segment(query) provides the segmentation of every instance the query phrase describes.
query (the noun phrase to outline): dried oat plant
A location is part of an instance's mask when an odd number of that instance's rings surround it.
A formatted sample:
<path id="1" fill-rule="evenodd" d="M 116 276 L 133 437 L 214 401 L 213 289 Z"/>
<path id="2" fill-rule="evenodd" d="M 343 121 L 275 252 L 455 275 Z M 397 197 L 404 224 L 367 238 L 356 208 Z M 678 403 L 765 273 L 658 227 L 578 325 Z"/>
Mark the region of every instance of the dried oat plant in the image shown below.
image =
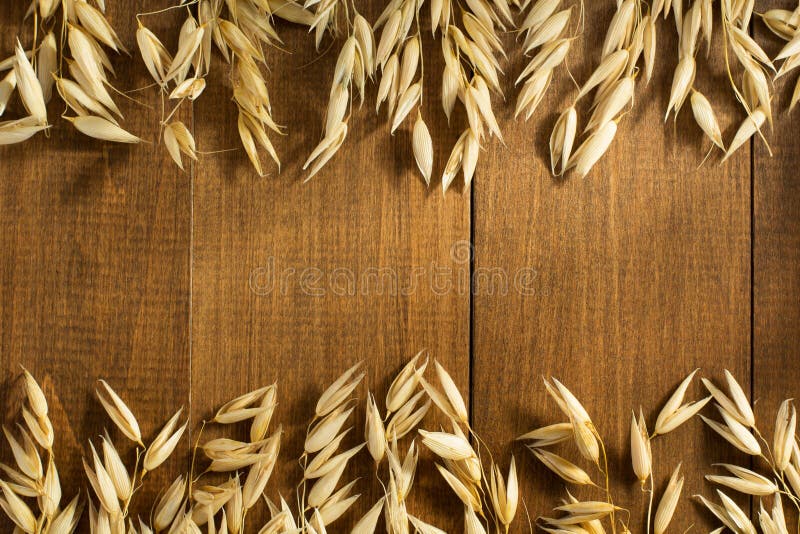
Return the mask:
<path id="1" fill-rule="evenodd" d="M 101 0 L 90 3 L 85 0 L 33 0 L 26 14 L 26 19 L 32 19 L 33 41 L 29 48 L 24 48 L 18 37 L 13 56 L 0 63 L 0 71 L 9 70 L 0 83 L 0 117 L 4 114 L 12 97 L 17 93 L 27 115 L 19 118 L 0 122 L 0 145 L 20 143 L 51 127 L 47 106 L 55 93 L 59 96 L 66 108 L 63 118 L 70 122 L 81 133 L 102 140 L 123 143 L 138 143 L 140 139 L 119 126 L 122 115 L 112 96 L 117 91 L 110 82 L 115 73 L 107 52 L 127 52 L 105 15 L 105 3 Z"/>
<path id="2" fill-rule="evenodd" d="M 99 380 L 96 394 L 106 413 L 122 435 L 136 447 L 135 462 L 127 463 L 108 433 L 88 443 L 83 464 L 89 491 L 85 499 L 78 495 L 65 504 L 52 452 L 54 431 L 47 414 L 47 400 L 34 378 L 25 370 L 23 380 L 27 398 L 17 430 L 3 428 L 17 467 L 0 465 L 0 506 L 22 533 L 74 533 L 85 510 L 91 534 L 120 533 L 294 533 L 323 534 L 361 497 L 355 491 L 360 479 L 351 479 L 350 465 L 372 465 L 375 477 L 384 494 L 354 526 L 353 533 L 374 533 L 382 517 L 388 533 L 443 532 L 409 511 L 407 499 L 412 489 L 422 445 L 433 453 L 444 487 L 449 487 L 464 504 L 464 526 L 468 533 L 505 532 L 516 516 L 519 494 L 514 459 L 505 471 L 496 464 L 469 427 L 466 404 L 449 373 L 435 361 L 436 387 L 423 376 L 429 361 L 418 354 L 398 374 L 387 392 L 383 417 L 373 394 L 367 394 L 364 441 L 345 449 L 357 405 L 357 390 L 365 375 L 359 363 L 345 372 L 321 393 L 305 436 L 300 463 L 302 471 L 294 498 L 270 497 L 269 482 L 281 448 L 283 430 L 270 423 L 279 398 L 275 384 L 243 394 L 220 407 L 209 422 L 204 422 L 194 449 L 191 470 L 160 491 L 148 517 L 132 517 L 129 510 L 148 473 L 158 468 L 177 449 L 188 423 L 179 409 L 147 445 L 133 411 L 108 383 Z M 449 421 L 448 427 L 422 428 L 423 419 L 434 404 Z M 222 437 L 203 442 L 201 437 L 207 425 L 223 427 L 229 436 L 239 436 L 246 426 L 246 440 Z M 250 512 L 259 506 L 267 509 L 270 517 L 264 524 L 252 524 Z"/>
<path id="3" fill-rule="evenodd" d="M 309 170 L 306 182 L 314 177 L 337 152 L 344 142 L 348 132 L 348 123 L 355 91 L 358 91 L 360 102 L 364 101 L 367 80 L 372 78 L 375 68 L 375 45 L 372 29 L 367 21 L 356 9 L 354 5 L 347 6 L 346 0 L 324 0 L 318 4 L 312 28 L 317 28 L 316 38 L 318 47 L 323 34 L 318 30 L 329 26 L 334 34 L 339 33 L 338 12 L 347 20 L 348 32 L 340 51 L 335 65 L 329 98 L 324 119 L 323 138 L 310 154 L 302 167 Z"/>
<path id="4" fill-rule="evenodd" d="M 596 488 L 600 497 L 595 500 L 579 500 L 569 492 L 561 505 L 554 508 L 554 517 L 540 517 L 538 521 L 541 529 L 552 534 L 604 533 L 607 525 L 614 532 L 630 532 L 625 519 L 629 514 L 628 510 L 615 503 L 611 492 L 607 450 L 600 433 L 583 405 L 567 387 L 555 378 L 543 382 L 547 391 L 567 420 L 535 429 L 519 437 L 538 460 L 567 484 L 578 487 Z M 662 408 L 651 430 L 648 426 L 642 411 L 632 414 L 630 450 L 633 472 L 641 484 L 642 491 L 649 495 L 645 534 L 664 534 L 676 510 L 683 484 L 680 466 L 675 467 L 653 516 L 653 508 L 655 492 L 653 459 L 651 445 L 655 438 L 672 432 L 697 414 L 711 400 L 710 396 L 701 400 L 685 402 L 685 396 L 697 370 L 683 380 Z M 552 450 L 554 446 L 572 441 L 580 456 L 580 461 L 589 465 L 588 470 Z M 591 471 L 597 474 L 592 478 Z"/>
<path id="5" fill-rule="evenodd" d="M 329 33 L 339 46 L 319 142 L 306 159 L 307 180 L 315 176 L 337 153 L 346 139 L 355 100 L 364 103 L 370 79 L 376 81 L 376 111 L 386 110 L 390 134 L 401 130 L 409 137 L 416 166 L 429 186 L 434 172 L 434 136 L 423 113 L 423 100 L 429 91 L 423 60 L 439 53 L 444 61 L 440 99 L 448 123 L 459 102 L 466 122 L 442 167 L 442 188 L 445 192 L 461 172 L 466 188 L 470 185 L 481 153 L 493 137 L 504 143 L 495 109 L 503 94 L 504 34 L 516 32 L 526 61 L 516 80 L 515 117 L 531 118 L 543 101 L 557 69 L 564 67 L 572 43 L 585 31 L 583 0 L 389 0 L 373 25 L 359 13 L 353 0 L 180 0 L 160 10 L 137 15 L 136 43 L 141 57 L 163 100 L 159 139 L 180 169 L 200 155 L 191 129 L 179 119 L 181 106 L 202 96 L 215 54 L 222 59 L 234 102 L 241 145 L 258 175 L 268 174 L 262 159 L 266 155 L 280 169 L 280 161 L 271 137 L 286 133 L 274 118 L 268 87 L 267 48 L 280 48 L 279 21 L 307 26 L 312 33 L 318 50 Z M 633 109 L 637 88 L 651 81 L 656 63 L 671 55 L 657 45 L 658 20 L 672 17 L 679 42 L 665 116 L 676 120 L 688 100 L 695 123 L 710 142 L 709 156 L 718 147 L 723 162 L 757 135 L 766 143 L 774 118 L 773 101 L 776 85 L 800 66 L 800 8 L 755 12 L 753 0 L 616 0 L 594 71 L 576 87 L 577 94 L 556 121 L 549 140 L 550 170 L 556 177 L 571 171 L 585 177 L 613 144 L 621 119 Z M 122 115 L 116 103 L 110 52 L 128 52 L 105 16 L 104 0 L 33 0 L 28 11 L 34 31 L 30 47 L 18 42 L 12 56 L 0 62 L 0 116 L 17 95 L 25 114 L 0 123 L 0 144 L 16 144 L 50 128 L 47 104 L 55 93 L 67 107 L 64 116 L 81 133 L 106 141 L 138 144 L 140 138 L 121 127 Z M 723 54 L 731 88 L 744 114 L 732 139 L 725 141 L 712 103 L 696 82 L 703 47 L 708 59 L 712 51 Z M 186 12 L 173 54 L 147 26 L 147 21 L 172 8 Z M 772 59 L 749 33 L 752 20 L 758 19 L 786 44 Z M 800 102 L 800 81 L 796 81 L 788 110 Z M 429 29 L 437 45 L 425 50 L 423 35 Z M 723 45 L 713 42 L 715 28 Z"/>
<path id="6" fill-rule="evenodd" d="M 361 103 L 364 98 L 363 80 L 377 75 L 376 113 L 385 105 L 390 121 L 389 131 L 393 135 L 411 116 L 413 120 L 410 137 L 415 162 L 426 184 L 430 186 L 434 165 L 434 151 L 432 135 L 422 114 L 422 104 L 425 93 L 424 50 L 421 11 L 425 6 L 425 0 L 391 0 L 386 5 L 371 30 L 364 18 L 357 15 L 350 24 L 351 30 L 339 56 L 326 115 L 325 135 L 306 163 L 305 168 L 314 162 L 309 179 L 340 149 L 347 132 L 345 97 L 349 94 L 347 84 L 352 76 L 359 89 Z M 489 137 L 497 137 L 502 143 L 502 134 L 493 110 L 492 95 L 502 96 L 500 78 L 503 73 L 497 56 L 506 56 L 499 35 L 514 25 L 511 7 L 517 1 L 499 0 L 490 3 L 485 0 L 471 0 L 458 7 L 450 0 L 428 0 L 431 30 L 434 37 L 439 36 L 445 67 L 442 77 L 441 102 L 448 121 L 458 100 L 463 104 L 468 124 L 454 145 L 442 175 L 442 187 L 445 192 L 459 173 L 463 172 L 465 187 L 469 186 L 475 171 L 481 148 Z M 351 74 L 343 79 L 339 67 L 351 53 L 350 48 L 355 48 L 356 60 Z"/>
<path id="7" fill-rule="evenodd" d="M 309 26 L 313 20 L 312 12 L 290 0 L 182 0 L 176 8 L 185 9 L 186 18 L 180 29 L 177 49 L 173 56 L 157 37 L 143 22 L 149 16 L 156 16 L 165 10 L 137 15 L 138 27 L 136 37 L 140 55 L 149 73 L 161 91 L 163 108 L 165 97 L 173 107 L 162 119 L 163 142 L 170 156 L 180 168 L 184 169 L 183 156 L 196 160 L 197 152 L 194 138 L 189 128 L 182 122 L 173 118 L 185 101 L 193 102 L 202 94 L 206 86 L 206 78 L 212 66 L 212 52 L 215 48 L 225 62 L 238 116 L 238 131 L 242 146 L 256 172 L 263 177 L 266 173 L 259 152 L 264 150 L 279 168 L 280 160 L 268 133 L 283 134 L 283 127 L 274 121 L 265 73 L 266 67 L 265 47 L 280 46 L 281 41 L 274 24 L 275 18 Z"/>
<path id="8" fill-rule="evenodd" d="M 180 445 L 189 421 L 180 409 L 147 441 L 131 408 L 104 380 L 97 381 L 96 396 L 112 423 L 129 444 L 114 443 L 108 432 L 87 442 L 83 464 L 88 494 L 64 499 L 53 447 L 55 434 L 44 393 L 32 375 L 23 369 L 21 380 L 25 395 L 16 428 L 3 428 L 15 466 L 0 464 L 0 507 L 23 534 L 69 534 L 85 523 L 92 534 L 209 533 L 321 534 L 338 527 L 337 521 L 359 500 L 366 485 L 373 484 L 383 495 L 356 519 L 351 532 L 372 534 L 382 526 L 390 534 L 436 534 L 444 532 L 414 511 L 411 496 L 418 470 L 439 473 L 441 485 L 463 504 L 463 529 L 467 534 L 508 533 L 523 503 L 514 456 L 506 467 L 496 463 L 486 445 L 471 428 L 468 407 L 453 378 L 442 365 L 420 352 L 396 374 L 382 403 L 371 393 L 366 393 L 363 439 L 351 435 L 365 373 L 360 362 L 343 373 L 319 395 L 305 433 L 295 494 L 284 499 L 269 483 L 281 451 L 283 429 L 271 423 L 279 399 L 276 383 L 251 391 L 224 403 L 200 429 L 192 454 L 191 468 L 159 492 L 148 517 L 133 517 L 130 511 L 141 487 L 148 482 L 147 474 L 159 468 Z M 684 400 L 697 370 L 681 381 L 649 427 L 641 409 L 631 415 L 630 454 L 633 471 L 648 499 L 645 534 L 664 534 L 676 513 L 684 483 L 680 465 L 673 467 L 666 488 L 655 501 L 656 468 L 651 449 L 654 440 L 676 430 L 714 400 L 722 422 L 701 416 L 712 429 L 737 449 L 763 464 L 765 475 L 749 465 L 720 464 L 720 474 L 707 475 L 708 482 L 770 503 L 760 502 L 757 521 L 764 534 L 787 534 L 784 499 L 800 509 L 800 454 L 797 443 L 797 411 L 789 399 L 779 407 L 771 443 L 758 430 L 749 399 L 731 374 L 726 371 L 727 392 L 703 378 L 710 395 L 697 401 Z M 612 498 L 606 445 L 585 407 L 564 384 L 552 377 L 543 384 L 566 420 L 530 431 L 518 438 L 547 468 L 569 485 L 583 488 L 598 497 L 578 499 L 569 492 L 549 517 L 539 517 L 537 527 L 552 534 L 602 534 L 608 530 L 627 533 L 629 512 Z M 758 530 L 735 500 L 719 489 L 720 503 L 696 496 L 725 526 L 737 534 L 755 534 Z M 210 424 L 224 431 L 223 437 L 203 441 L 203 433 Z M 559 449 L 571 442 L 579 459 L 568 459 Z M 259 507 L 269 513 L 265 522 L 253 520 Z M 135 447 L 135 455 L 119 452 Z"/>
<path id="9" fill-rule="evenodd" d="M 685 0 L 659 0 L 649 3 L 638 0 L 619 0 L 606 33 L 599 64 L 580 88 L 574 104 L 563 111 L 553 129 L 550 141 L 551 172 L 558 176 L 573 168 L 580 177 L 586 176 L 607 151 L 616 135 L 618 122 L 633 105 L 637 79 L 643 76 L 646 84 L 651 80 L 657 58 L 657 20 L 673 16 L 679 45 L 665 116 L 666 121 L 672 113 L 675 120 L 688 98 L 694 120 L 703 133 L 721 153 L 722 163 L 757 134 L 769 149 L 763 126 L 773 124 L 772 100 L 775 82 L 800 64 L 800 38 L 796 38 L 800 8 L 793 11 L 774 9 L 761 14 L 754 13 L 754 2 L 747 0 L 692 0 L 685 6 Z M 697 56 L 704 43 L 708 58 L 713 49 L 712 40 L 715 27 L 721 28 L 725 66 L 732 90 L 745 115 L 732 139 L 726 144 L 711 102 L 696 86 Z M 783 62 L 780 70 L 776 70 L 770 57 L 748 32 L 753 15 L 758 15 L 775 34 L 788 42 L 774 60 Z M 537 0 L 528 16 L 544 27 L 548 21 L 556 29 L 561 26 L 556 0 Z M 523 74 L 531 74 L 532 97 L 523 89 L 520 97 L 536 106 L 551 78 L 545 68 L 528 66 Z M 591 114 L 584 132 L 586 136 L 576 149 L 579 122 L 578 101 L 594 91 L 594 97 L 590 107 Z M 547 54 L 544 47 L 531 63 L 549 64 L 562 60 L 554 40 Z M 797 84 L 789 109 L 800 99 L 800 82 Z M 517 114 L 523 111 L 518 100 Z M 569 45 L 565 42 L 560 45 L 565 50 Z M 538 31 L 548 33 L 549 27 Z"/>
<path id="10" fill-rule="evenodd" d="M 784 499 L 800 511 L 800 452 L 797 439 L 797 413 L 792 399 L 784 400 L 778 408 L 771 440 L 765 438 L 759 429 L 751 404 L 742 388 L 731 373 L 725 370 L 726 391 L 708 379 L 702 381 L 715 401 L 715 406 L 721 420 L 702 417 L 706 424 L 716 433 L 736 449 L 747 455 L 748 461 L 744 465 L 728 464 L 715 464 L 717 473 L 705 476 L 708 481 L 720 488 L 715 490 L 720 502 L 699 495 L 695 496 L 719 521 L 722 526 L 719 530 L 726 528 L 737 534 L 755 534 L 759 529 L 766 534 L 785 534 L 789 532 L 783 506 Z M 752 499 L 755 523 L 751 519 L 750 513 L 744 511 L 736 501 L 727 494 L 733 491 Z"/>

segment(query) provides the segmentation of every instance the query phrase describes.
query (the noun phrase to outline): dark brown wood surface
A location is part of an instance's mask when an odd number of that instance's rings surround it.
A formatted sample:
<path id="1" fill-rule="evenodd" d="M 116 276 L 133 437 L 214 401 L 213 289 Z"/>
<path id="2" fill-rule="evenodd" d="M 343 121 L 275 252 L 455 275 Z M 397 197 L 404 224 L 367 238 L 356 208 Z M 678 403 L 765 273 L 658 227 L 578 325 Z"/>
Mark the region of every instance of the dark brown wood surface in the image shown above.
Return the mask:
<path id="1" fill-rule="evenodd" d="M 562 485 L 512 439 L 531 428 L 561 419 L 542 387 L 542 377 L 557 376 L 585 402 L 608 446 L 615 499 L 632 510 L 631 530 L 640 532 L 647 502 L 632 474 L 628 449 L 631 410 L 643 409 L 650 425 L 673 387 L 692 369 L 718 381 L 728 368 L 752 391 L 764 428 L 771 430 L 778 402 L 800 390 L 797 361 L 800 336 L 800 198 L 795 117 L 780 113 L 770 139 L 775 156 L 770 159 L 759 141 L 720 166 L 717 153 L 700 167 L 708 147 L 685 109 L 675 125 L 662 121 L 675 61 L 673 21 L 659 22 L 660 55 L 654 81 L 639 90 L 634 111 L 624 118 L 610 152 L 588 178 L 553 179 L 548 172 L 546 145 L 554 119 L 575 93 L 562 71 L 531 122 L 513 121 L 514 88 L 497 107 L 507 145 L 488 144 L 471 190 L 441 194 L 439 179 L 427 190 L 413 165 L 408 127 L 390 137 L 386 116 L 374 114 L 374 86 L 349 123 L 353 126 L 341 151 L 317 177 L 304 184 L 303 160 L 319 138 L 338 42 L 325 41 L 321 58 L 302 27 L 280 26 L 289 53 L 270 50 L 268 83 L 277 120 L 289 134 L 274 141 L 284 163 L 280 172 L 264 160 L 270 176 L 258 178 L 239 147 L 235 110 L 223 62 L 216 58 L 205 94 L 182 114 L 206 155 L 184 173 L 174 167 L 157 141 L 159 100 L 152 89 L 131 93 L 153 109 L 126 103 L 127 128 L 154 143 L 125 148 L 85 139 L 60 120 L 49 136 L 0 150 L 0 364 L 6 370 L 0 400 L 7 425 L 18 407 L 20 364 L 42 379 L 50 399 L 66 496 L 81 490 L 79 458 L 88 440 L 109 425 L 93 395 L 94 379 L 105 377 L 133 407 L 148 437 L 181 405 L 191 414 L 191 431 L 172 463 L 147 481 L 143 503 L 186 466 L 200 426 L 222 402 L 263 384 L 278 383 L 279 406 L 274 419 L 286 431 L 282 455 L 269 495 L 290 493 L 301 476 L 296 461 L 317 396 L 341 371 L 362 360 L 368 373 L 359 398 L 369 389 L 382 399 L 391 376 L 421 348 L 446 366 L 470 401 L 474 428 L 505 464 L 514 453 L 531 517 L 546 514 L 564 494 Z M 657 488 L 663 488 L 672 469 L 682 460 L 688 496 L 713 490 L 702 478 L 713 462 L 739 458 L 697 420 L 654 442 Z M 416 483 L 414 512 L 451 532 L 461 529 L 460 510 L 426 458 Z M 427 41 L 425 115 L 437 146 L 435 174 L 439 175 L 462 118 L 449 127 L 439 107 L 439 44 Z M 578 81 L 594 66 L 613 2 L 587 2 L 587 35 L 575 42 L 569 65 Z M 712 52 L 711 68 L 702 60 L 697 87 L 712 99 L 729 140 L 742 116 L 729 92 L 721 58 Z M 133 47 L 134 15 L 157 2 L 109 2 L 110 15 L 126 43 Z M 115 59 L 120 87 L 130 90 L 150 83 L 138 57 Z M 710 517 L 685 498 L 672 531 L 709 527 Z M 25 7 L 2 11 L 2 57 L 10 53 Z M 179 12 L 146 20 L 165 41 L 175 44 Z M 352 470 L 361 477 L 359 512 L 377 499 L 380 490 L 368 472 Z M 510 80 L 521 70 L 523 58 L 515 51 L 505 66 Z M 756 23 L 756 34 L 773 53 L 781 45 Z M 776 109 L 784 110 L 791 89 L 780 89 Z M 351 443 L 364 433 L 360 410 Z M 364 14 L 373 21 L 380 6 L 370 6 Z M 687 396 L 705 395 L 698 381 Z M 522 509 L 517 530 L 527 526 Z"/>
<path id="2" fill-rule="evenodd" d="M 643 532 L 647 499 L 631 468 L 629 449 L 631 413 L 642 408 L 650 426 L 670 392 L 692 369 L 701 368 L 701 376 L 720 378 L 723 368 L 731 369 L 747 388 L 750 368 L 750 160 L 747 146 L 721 167 L 715 157 L 698 169 L 709 145 L 693 124 L 688 105 L 678 118 L 676 139 L 671 120 L 663 122 L 676 57 L 661 53 L 651 84 L 640 89 L 634 111 L 619 123 L 619 133 L 608 154 L 586 179 L 550 177 L 546 148 L 551 125 L 575 95 L 563 73 L 558 84 L 529 123 L 507 121 L 509 149 L 490 151 L 474 191 L 476 270 L 503 270 L 510 280 L 527 269 L 533 274 L 530 285 L 509 288 L 507 295 L 491 294 L 492 286 L 476 287 L 474 302 L 473 405 L 476 427 L 493 446 L 505 449 L 513 438 L 535 427 L 565 420 L 543 388 L 542 378 L 557 377 L 584 402 L 606 442 L 616 503 L 631 509 L 631 530 Z M 712 492 L 701 476 L 729 450 L 698 421 L 653 441 L 655 479 L 659 493 L 679 461 L 686 476 L 685 495 Z M 521 462 L 528 505 L 538 516 L 558 505 L 565 487 L 519 444 L 509 449 Z M 724 127 L 734 119 L 734 104 L 726 94 L 724 67 L 715 53 L 709 66 L 701 60 L 696 87 L 711 96 Z M 604 34 L 590 31 L 570 55 L 573 75 L 584 81 L 597 61 Z M 672 528 L 678 533 L 691 526 L 705 528 L 695 503 L 683 501 Z M 672 16 L 658 24 L 659 50 L 673 50 L 677 46 Z M 606 3 L 587 4 L 587 19 L 600 28 L 606 27 L 613 12 Z M 698 380 L 686 397 L 698 399 L 705 393 Z M 499 392 L 515 391 L 507 402 L 496 402 Z M 567 447 L 564 452 L 576 462 L 578 452 Z M 517 56 L 512 73 L 524 65 Z"/>
<path id="3" fill-rule="evenodd" d="M 80 457 L 107 427 L 129 463 L 135 461 L 135 453 L 109 421 L 94 396 L 95 380 L 104 377 L 128 403 L 138 416 L 145 439 L 151 439 L 173 411 L 189 405 L 190 210 L 190 179 L 171 164 L 165 152 L 157 144 L 159 97 L 150 90 L 131 94 L 143 105 L 134 105 L 118 95 L 116 99 L 126 116 L 126 126 L 148 142 L 135 148 L 104 143 L 80 135 L 66 121 L 58 120 L 49 137 L 40 134 L 24 145 L 2 147 L 0 191 L 0 271 L 2 279 L 0 302 L 0 361 L 4 370 L 2 396 L 4 424 L 10 425 L 18 407 L 20 366 L 25 366 L 40 380 L 49 398 L 56 435 L 55 451 L 66 498 L 70 499 L 85 486 Z M 150 3 L 141 1 L 109 4 L 108 15 L 125 43 L 135 43 L 133 17 Z M 26 6 L 15 2 L 13 8 L 1 12 L 3 57 L 13 49 L 17 32 L 31 25 L 21 23 Z M 116 58 L 118 85 L 126 90 L 149 85 L 147 73 L 134 61 Z M 151 501 L 168 479 L 182 469 L 187 454 L 182 454 L 144 484 L 143 499 Z M 167 16 L 155 21 L 154 30 L 163 31 L 174 26 L 177 18 Z M 55 98 L 48 109 L 52 121 L 63 112 L 63 104 Z M 19 113 L 21 105 L 17 99 L 9 113 Z M 11 460 L 4 444 L 3 462 Z"/>
<path id="4" fill-rule="evenodd" d="M 798 363 L 800 340 L 800 204 L 795 200 L 800 192 L 798 174 L 791 163 L 800 155 L 796 129 L 791 124 L 792 115 L 785 113 L 798 77 L 791 74 L 777 92 L 776 105 L 782 111 L 774 132 L 768 139 L 774 156 L 770 157 L 767 149 L 762 142 L 755 143 L 753 153 L 753 331 L 753 356 L 752 365 L 753 397 L 756 403 L 756 415 L 770 434 L 775 425 L 775 413 L 783 399 L 795 397 L 800 381 L 800 367 Z M 775 54 L 785 44 L 765 28 L 756 26 L 755 34 L 770 54 Z M 790 2 L 777 2 L 768 6 L 791 9 L 796 6 Z M 764 2 L 757 2 L 757 8 L 765 9 Z"/>

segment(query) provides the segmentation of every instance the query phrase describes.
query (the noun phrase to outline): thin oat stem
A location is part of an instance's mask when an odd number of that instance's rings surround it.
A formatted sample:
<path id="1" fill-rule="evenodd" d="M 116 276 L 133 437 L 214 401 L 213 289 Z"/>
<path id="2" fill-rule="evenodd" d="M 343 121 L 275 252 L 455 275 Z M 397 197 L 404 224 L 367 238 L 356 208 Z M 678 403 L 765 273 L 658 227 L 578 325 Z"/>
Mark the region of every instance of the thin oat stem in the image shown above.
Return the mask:
<path id="1" fill-rule="evenodd" d="M 203 420 L 194 446 L 192 450 L 192 457 L 190 465 L 190 469 L 188 479 L 188 495 L 191 496 L 192 494 L 191 488 L 194 481 L 194 476 L 197 453 L 199 447 L 200 439 L 202 435 L 205 428 L 207 422 Z"/>
<path id="2" fill-rule="evenodd" d="M 645 534 L 649 534 L 650 532 L 652 513 L 653 504 L 654 496 L 654 477 L 651 471 L 650 478 L 650 483 L 648 505 Z"/>
<path id="3" fill-rule="evenodd" d="M 595 431 L 596 436 L 600 445 L 603 459 L 604 468 L 599 468 L 605 479 L 605 489 L 607 502 L 612 506 L 612 510 L 610 514 L 610 519 L 612 527 L 612 533 L 616 534 L 616 524 L 613 500 L 610 488 L 610 479 L 608 473 L 608 459 L 605 444 L 598 432 Z"/>
<path id="4" fill-rule="evenodd" d="M 185 98 L 182 98 L 174 107 L 170 113 L 161 121 L 161 125 L 162 127 L 167 125 L 167 124 L 170 120 L 175 114 L 177 112 L 181 105 L 185 100 Z"/>
<path id="5" fill-rule="evenodd" d="M 199 3 L 199 0 L 191 0 L 191 1 L 184 3 L 169 6 L 165 8 L 159 10 L 139 13 L 135 16 L 138 23 L 140 17 L 144 17 L 164 13 L 174 9 L 179 9 L 193 5 Z"/>

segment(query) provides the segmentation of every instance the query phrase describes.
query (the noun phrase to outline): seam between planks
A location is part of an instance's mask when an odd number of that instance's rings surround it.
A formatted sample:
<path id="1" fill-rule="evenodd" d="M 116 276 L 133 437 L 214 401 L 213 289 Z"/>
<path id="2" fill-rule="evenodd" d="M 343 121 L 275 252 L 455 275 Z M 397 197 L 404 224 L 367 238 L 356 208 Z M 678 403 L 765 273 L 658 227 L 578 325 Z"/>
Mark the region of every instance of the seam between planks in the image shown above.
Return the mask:
<path id="1" fill-rule="evenodd" d="M 190 471 L 192 459 L 193 428 L 191 421 L 193 414 L 193 283 L 194 261 L 194 190 L 197 167 L 196 161 L 191 161 L 189 176 L 189 196 L 188 201 L 189 219 L 188 282 L 188 313 L 187 322 L 188 380 L 189 387 L 188 402 L 188 410 L 190 422 L 188 436 Z M 189 100 L 190 108 L 190 127 L 193 138 L 195 135 L 195 119 L 193 102 Z"/>
<path id="2" fill-rule="evenodd" d="M 474 278 L 474 274 L 476 255 L 475 230 L 475 189 L 477 181 L 473 180 L 470 188 L 469 205 L 469 241 L 470 245 L 469 250 L 470 254 L 469 261 L 469 308 L 468 357 L 469 364 L 468 371 L 468 378 L 469 398 L 468 405 L 469 423 L 470 427 L 474 427 L 474 412 L 473 408 L 474 390 L 474 330 L 474 306 L 475 302 Z"/>

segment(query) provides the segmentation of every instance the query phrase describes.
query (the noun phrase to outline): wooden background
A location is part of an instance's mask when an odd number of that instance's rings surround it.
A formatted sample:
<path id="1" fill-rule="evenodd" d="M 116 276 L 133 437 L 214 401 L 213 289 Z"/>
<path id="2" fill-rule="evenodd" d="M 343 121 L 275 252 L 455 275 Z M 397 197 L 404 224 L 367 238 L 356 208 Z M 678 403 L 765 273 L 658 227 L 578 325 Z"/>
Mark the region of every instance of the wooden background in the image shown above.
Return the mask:
<path id="1" fill-rule="evenodd" d="M 275 142 L 285 163 L 282 173 L 258 179 L 240 149 L 204 156 L 187 172 L 179 172 L 159 145 L 116 146 L 81 137 L 60 120 L 49 136 L 0 150 L 0 364 L 4 370 L 0 405 L 9 424 L 17 408 L 19 364 L 27 366 L 46 386 L 58 435 L 58 459 L 67 496 L 81 489 L 79 455 L 107 423 L 93 395 L 94 380 L 103 376 L 130 402 L 148 437 L 181 405 L 195 424 L 180 453 L 143 488 L 145 502 L 186 466 L 199 423 L 224 401 L 257 386 L 278 381 L 280 404 L 276 416 L 287 432 L 281 463 L 269 491 L 288 493 L 297 478 L 301 436 L 321 388 L 359 359 L 369 369 L 366 387 L 382 396 L 392 375 L 422 347 L 447 367 L 469 399 L 474 427 L 505 463 L 513 451 L 519 461 L 524 497 L 533 517 L 550 511 L 564 487 L 510 440 L 534 426 L 557 421 L 558 414 L 541 387 L 541 376 L 557 375 L 586 403 L 610 449 L 617 499 L 632 508 L 634 531 L 640 530 L 645 501 L 631 473 L 627 450 L 631 409 L 643 407 L 651 423 L 669 391 L 693 368 L 715 379 L 729 368 L 750 391 L 767 430 L 779 401 L 800 391 L 800 199 L 797 119 L 782 113 L 770 138 L 775 156 L 770 158 L 761 143 L 745 147 L 722 166 L 715 155 L 698 169 L 708 147 L 685 111 L 674 128 L 663 120 L 676 47 L 672 23 L 661 23 L 658 73 L 647 88 L 640 87 L 634 112 L 624 120 L 612 149 L 587 179 L 552 179 L 547 170 L 546 143 L 553 120 L 573 94 L 562 71 L 536 116 L 528 123 L 512 120 L 514 90 L 498 108 L 508 146 L 487 145 L 471 189 L 462 194 L 460 181 L 443 197 L 438 179 L 428 191 L 414 170 L 408 129 L 390 137 L 384 116 L 376 117 L 371 99 L 355 113 L 345 147 L 317 178 L 304 185 L 301 163 L 318 138 L 337 45 L 318 60 L 311 39 L 301 27 L 281 27 L 290 54 L 271 51 L 269 85 L 278 122 L 288 125 L 288 136 Z M 712 490 L 702 478 L 713 462 L 737 457 L 697 421 L 655 443 L 656 477 L 661 488 L 677 462 L 683 461 L 687 496 Z M 183 114 L 204 152 L 238 148 L 235 112 L 222 64 L 217 61 L 205 94 Z M 333 292 L 327 278 L 341 268 L 361 275 L 373 269 L 391 269 L 405 285 L 417 269 L 447 268 L 453 287 L 436 287 L 425 277 L 409 292 L 358 286 L 354 295 Z M 459 509 L 426 459 L 416 486 L 415 512 L 449 531 L 460 529 Z M 439 47 L 428 42 L 425 113 L 437 147 L 435 168 L 439 174 L 459 128 L 448 126 L 438 106 Z M 570 65 L 578 80 L 588 75 L 614 4 L 606 2 L 587 2 L 587 34 L 572 47 Z M 717 52 L 702 63 L 697 86 L 715 102 L 729 140 L 739 119 Z M 131 94 L 149 107 L 126 104 L 128 129 L 156 142 L 158 98 L 152 89 Z M 134 13 L 167 6 L 167 1 L 110 2 L 109 13 L 125 42 L 133 47 Z M 120 88 L 146 87 L 148 76 L 137 57 L 116 60 Z M 26 6 L 19 2 L 2 12 L 2 52 L 9 55 Z M 492 290 L 486 279 L 501 271 L 528 274 L 529 293 Z M 682 503 L 673 530 L 708 528 L 710 518 L 688 499 Z M 174 47 L 180 13 L 149 17 L 146 23 Z M 360 484 L 362 512 L 379 493 L 369 476 Z M 772 54 L 781 45 L 757 23 L 754 32 Z M 517 51 L 508 60 L 509 80 L 523 68 Z M 784 110 L 788 91 L 781 89 L 775 108 Z M 303 283 L 325 289 L 321 295 L 303 288 Z M 689 392 L 694 399 L 703 394 L 698 383 Z M 364 6 L 372 20 L 380 6 Z"/>

